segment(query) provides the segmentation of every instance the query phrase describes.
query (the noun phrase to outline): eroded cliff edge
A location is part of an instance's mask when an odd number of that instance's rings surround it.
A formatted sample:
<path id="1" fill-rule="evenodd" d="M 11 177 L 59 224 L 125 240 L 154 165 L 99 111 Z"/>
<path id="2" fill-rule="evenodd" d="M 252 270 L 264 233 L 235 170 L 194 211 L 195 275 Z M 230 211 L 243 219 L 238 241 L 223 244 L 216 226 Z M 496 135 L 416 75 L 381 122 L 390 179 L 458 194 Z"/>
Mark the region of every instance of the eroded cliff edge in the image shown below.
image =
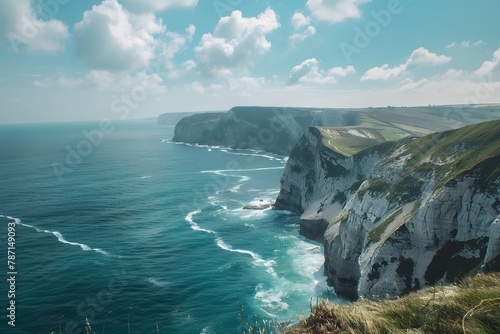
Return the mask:
<path id="1" fill-rule="evenodd" d="M 323 242 L 325 246 L 325 273 L 338 294 L 352 299 L 397 296 L 443 280 L 449 282 L 470 272 L 481 270 L 500 271 L 500 121 L 492 121 L 450 131 L 432 134 L 419 138 L 412 137 L 376 145 L 352 155 L 347 155 L 337 143 L 349 130 L 343 129 L 311 127 L 293 148 L 281 180 L 281 190 L 276 202 L 276 208 L 289 210 L 301 215 L 301 231 L 305 235 Z M 355 136 L 364 135 L 358 132 Z"/>

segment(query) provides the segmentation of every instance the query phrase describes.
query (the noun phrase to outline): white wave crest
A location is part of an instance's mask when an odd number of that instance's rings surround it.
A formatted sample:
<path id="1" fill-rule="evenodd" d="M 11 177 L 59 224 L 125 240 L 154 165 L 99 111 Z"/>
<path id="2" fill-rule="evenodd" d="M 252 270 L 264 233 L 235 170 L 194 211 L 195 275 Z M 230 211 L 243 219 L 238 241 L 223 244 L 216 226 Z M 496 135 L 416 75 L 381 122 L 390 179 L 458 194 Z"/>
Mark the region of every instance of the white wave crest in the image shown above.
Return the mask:
<path id="1" fill-rule="evenodd" d="M 267 272 L 272 275 L 276 277 L 277 275 L 273 267 L 277 263 L 273 260 L 265 260 L 261 258 L 258 254 L 249 250 L 239 249 L 235 249 L 230 245 L 226 244 L 223 239 L 219 236 L 217 232 L 207 229 L 202 228 L 193 220 L 193 216 L 194 216 L 202 212 L 198 209 L 187 214 L 185 220 L 189 222 L 190 225 L 193 230 L 215 235 L 216 239 L 216 243 L 218 247 L 226 251 L 247 255 L 251 256 L 254 261 L 252 262 L 256 265 L 265 267 Z"/>
<path id="2" fill-rule="evenodd" d="M 0 215 L 0 217 L 1 217 L 9 219 L 14 220 L 16 224 L 29 228 L 34 229 L 36 232 L 41 233 L 45 233 L 54 235 L 58 240 L 60 242 L 66 244 L 75 246 L 79 246 L 83 251 L 92 251 L 103 254 L 108 256 L 111 255 L 107 252 L 99 248 L 92 248 L 85 244 L 75 242 L 67 241 L 60 232 L 56 231 L 43 230 L 29 224 L 24 223 L 23 224 L 19 218 L 15 218 L 13 217 Z"/>
<path id="3" fill-rule="evenodd" d="M 187 214 L 185 218 L 186 222 L 187 220 L 191 226 L 192 229 L 196 231 L 199 231 L 204 232 L 210 234 L 216 234 L 214 231 L 200 227 L 195 221 L 194 223 L 193 217 L 201 212 L 201 209 L 198 209 Z"/>
<path id="4" fill-rule="evenodd" d="M 246 169 L 235 169 L 215 170 L 208 170 L 200 171 L 200 173 L 213 173 L 221 175 L 226 175 L 220 173 L 235 172 L 245 172 L 254 171 L 273 170 L 284 169 L 284 166 L 279 166 L 277 167 L 265 167 Z M 230 175 L 228 176 L 233 176 L 238 177 L 238 175 Z"/>

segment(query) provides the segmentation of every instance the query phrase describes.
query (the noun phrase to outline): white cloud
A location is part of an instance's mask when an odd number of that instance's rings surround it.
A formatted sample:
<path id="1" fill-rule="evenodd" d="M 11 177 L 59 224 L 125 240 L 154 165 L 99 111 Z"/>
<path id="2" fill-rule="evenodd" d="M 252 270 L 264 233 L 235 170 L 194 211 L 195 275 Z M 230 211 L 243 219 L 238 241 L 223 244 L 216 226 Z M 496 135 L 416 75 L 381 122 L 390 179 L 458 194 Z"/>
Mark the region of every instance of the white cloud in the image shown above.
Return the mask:
<path id="1" fill-rule="evenodd" d="M 205 76 L 228 76 L 232 75 L 235 69 L 243 69 L 251 65 L 256 57 L 260 56 L 270 50 L 271 44 L 266 37 L 267 34 L 277 29 L 280 25 L 274 10 L 268 9 L 256 17 L 244 18 L 240 11 L 233 11 L 231 15 L 220 19 L 213 33 L 208 33 L 203 35 L 199 45 L 195 48 L 197 69 Z"/>
<path id="2" fill-rule="evenodd" d="M 192 91 L 196 93 L 200 93 L 200 94 L 205 92 L 205 88 L 202 84 L 201 82 L 197 81 L 193 81 L 190 85 L 186 86 L 187 89 Z"/>
<path id="3" fill-rule="evenodd" d="M 160 43 L 157 49 L 157 71 L 163 72 L 164 67 L 166 71 L 165 75 L 169 78 L 178 78 L 190 72 L 196 65 L 191 61 L 188 61 L 178 66 L 174 63 L 173 58 L 177 53 L 185 48 L 187 44 L 192 42 L 196 28 L 191 24 L 187 29 L 186 27 L 184 34 L 180 34 L 175 32 L 166 32 L 165 37 L 169 41 Z"/>
<path id="4" fill-rule="evenodd" d="M 434 100 L 433 104 L 469 104 L 488 103 L 495 102 L 496 92 L 500 86 L 500 82 L 490 81 L 479 81 L 473 78 L 472 76 L 461 71 L 453 71 L 442 75 L 437 75 L 429 79 L 425 79 L 413 84 L 409 82 L 398 89 L 399 92 L 411 92 L 416 99 L 427 100 L 426 104 L 431 103 L 430 101 Z"/>
<path id="5" fill-rule="evenodd" d="M 480 40 L 479 41 L 472 43 L 471 41 L 453 42 L 452 43 L 445 46 L 447 48 L 455 48 L 453 47 L 467 48 L 471 46 L 478 46 L 487 44 L 484 41 Z"/>
<path id="6" fill-rule="evenodd" d="M 192 8 L 197 6 L 198 0 L 122 0 L 123 4 L 132 11 L 140 13 L 161 11 L 177 7 Z"/>
<path id="7" fill-rule="evenodd" d="M 83 20 L 75 24 L 75 33 L 77 45 L 76 50 L 76 57 L 90 68 L 101 70 L 123 71 L 132 70 L 147 66 L 154 55 L 154 50 L 158 43 L 154 35 L 166 32 L 165 27 L 161 21 L 156 19 L 153 14 L 149 14 L 137 16 L 128 12 L 115 0 L 105 0 L 99 5 L 93 6 L 91 10 L 84 12 Z"/>
<path id="8" fill-rule="evenodd" d="M 422 47 L 421 47 L 413 51 L 407 62 L 408 66 L 413 65 L 438 65 L 448 63 L 453 59 L 451 57 L 443 55 L 437 55 Z"/>
<path id="9" fill-rule="evenodd" d="M 229 88 L 234 91 L 239 91 L 244 93 L 248 93 L 259 89 L 266 84 L 266 79 L 263 77 L 251 77 L 245 76 L 243 77 L 231 78 L 228 80 Z"/>
<path id="10" fill-rule="evenodd" d="M 289 85 L 304 84 L 315 84 L 319 85 L 324 84 L 331 84 L 337 82 L 337 77 L 343 77 L 356 72 L 353 66 L 347 66 L 346 68 L 338 67 L 334 67 L 327 71 L 321 70 L 319 68 L 319 61 L 315 58 L 311 58 L 304 61 L 300 64 L 292 68 L 292 69 L 289 75 L 288 83 Z"/>
<path id="11" fill-rule="evenodd" d="M 255 92 L 259 90 L 268 83 L 265 77 L 258 77 L 243 76 L 239 77 L 233 77 L 225 78 L 216 83 L 204 84 L 197 80 L 183 86 L 186 91 L 191 91 L 200 94 L 214 95 L 219 95 L 222 93 L 226 93 L 230 91 L 235 93 L 239 96 L 251 96 Z"/>
<path id="12" fill-rule="evenodd" d="M 37 17 L 31 4 L 30 0 L 4 1 L 0 1 L 0 42 L 9 42 L 11 47 L 14 52 L 18 52 L 20 48 L 32 52 L 37 52 L 51 54 L 57 53 L 64 50 L 64 42 L 69 38 L 68 28 L 65 24 L 58 20 L 54 19 L 42 20 Z"/>
<path id="13" fill-rule="evenodd" d="M 475 72 L 476 75 L 481 76 L 486 76 L 493 73 L 493 72 L 500 71 L 500 49 L 498 49 L 494 52 L 492 61 L 487 61 L 483 62 L 482 66 L 476 71 Z"/>
<path id="14" fill-rule="evenodd" d="M 449 79 L 459 79 L 464 77 L 465 73 L 463 70 L 457 70 L 452 68 L 448 70 L 447 71 L 444 75 L 444 78 Z"/>
<path id="15" fill-rule="evenodd" d="M 408 78 L 400 82 L 399 86 L 399 91 L 401 92 L 413 90 L 418 88 L 421 87 L 427 83 L 428 83 L 428 79 L 423 79 L 417 82 L 414 82 L 412 79 Z"/>
<path id="16" fill-rule="evenodd" d="M 332 24 L 344 21 L 345 19 L 352 18 L 360 18 L 361 14 L 359 6 L 365 3 L 371 2 L 373 0 L 308 0 L 306 5 L 309 9 L 313 17 L 319 20 L 328 22 Z"/>
<path id="17" fill-rule="evenodd" d="M 162 48 L 161 53 L 168 59 L 172 59 L 175 55 L 177 53 L 185 47 L 188 42 L 192 42 L 193 37 L 196 30 L 195 25 L 190 25 L 185 30 L 185 34 L 180 34 L 176 32 L 166 32 L 165 36 L 168 38 L 168 42 L 161 45 Z"/>
<path id="18" fill-rule="evenodd" d="M 302 33 L 296 33 L 292 34 L 289 38 L 292 43 L 301 42 L 299 41 L 304 41 L 306 38 L 314 36 L 316 33 L 316 29 L 312 26 L 308 26 L 304 32 Z"/>
<path id="19" fill-rule="evenodd" d="M 352 66 L 348 66 L 344 68 L 340 67 L 335 67 L 329 70 L 328 73 L 330 75 L 344 77 L 350 74 L 352 74 L 356 73 L 355 68 Z"/>
<path id="20" fill-rule="evenodd" d="M 437 55 L 422 47 L 420 47 L 412 52 L 412 53 L 405 63 L 391 68 L 387 63 L 380 67 L 375 67 L 370 69 L 362 76 L 361 81 L 376 80 L 388 80 L 394 78 L 398 78 L 408 73 L 412 67 L 421 66 L 430 66 L 444 64 L 452 60 L 452 58 L 444 55 Z"/>
<path id="21" fill-rule="evenodd" d="M 388 64 L 384 64 L 383 66 L 379 67 L 375 67 L 370 69 L 361 77 L 361 81 L 376 80 L 387 80 L 391 78 L 396 78 L 402 76 L 407 70 L 406 63 L 393 68 L 390 68 Z"/>
<path id="22" fill-rule="evenodd" d="M 116 72 L 140 70 L 152 65 L 154 61 L 159 62 L 170 71 L 173 66 L 171 61 L 175 54 L 184 48 L 187 43 L 192 41 L 195 30 L 194 26 L 190 25 L 183 34 L 167 31 L 163 22 L 152 13 L 138 15 L 127 11 L 115 0 L 104 0 L 100 5 L 94 6 L 83 14 L 83 20 L 75 24 L 76 50 L 76 58 L 90 69 L 112 71 Z"/>
<path id="23" fill-rule="evenodd" d="M 118 92 L 131 91 L 138 87 L 142 87 L 150 92 L 161 93 L 166 91 L 161 77 L 156 74 L 149 74 L 142 72 L 137 73 L 133 75 L 125 74 L 117 74 L 107 71 L 97 70 L 93 70 L 83 77 L 77 78 L 71 77 L 66 74 L 61 74 L 57 76 L 53 76 L 34 81 L 33 84 L 39 88 L 50 88 L 54 87 L 58 88 L 77 89 L 86 89 L 110 92 Z"/>
<path id="24" fill-rule="evenodd" d="M 291 22 L 293 27 L 296 31 L 303 27 L 307 26 L 310 22 L 310 18 L 305 16 L 300 12 L 295 12 L 291 19 Z"/>
<path id="25" fill-rule="evenodd" d="M 447 48 L 460 47 L 465 48 L 470 46 L 471 44 L 471 42 L 469 41 L 464 41 L 462 42 L 452 42 L 452 43 L 445 46 Z"/>

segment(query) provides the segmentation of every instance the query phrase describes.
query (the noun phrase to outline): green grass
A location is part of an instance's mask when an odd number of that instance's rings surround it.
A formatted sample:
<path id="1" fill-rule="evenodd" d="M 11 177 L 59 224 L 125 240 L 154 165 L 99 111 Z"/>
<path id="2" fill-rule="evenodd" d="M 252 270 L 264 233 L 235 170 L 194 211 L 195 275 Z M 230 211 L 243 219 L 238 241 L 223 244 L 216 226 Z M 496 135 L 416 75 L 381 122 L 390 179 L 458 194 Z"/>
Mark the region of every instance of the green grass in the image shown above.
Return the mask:
<path id="1" fill-rule="evenodd" d="M 402 203 L 409 203 L 418 199 L 421 192 L 422 181 L 414 177 L 415 175 L 432 177 L 438 181 L 433 191 L 438 191 L 451 180 L 464 173 L 477 169 L 480 174 L 477 178 L 477 186 L 485 187 L 500 176 L 500 120 L 477 124 L 454 130 L 436 133 L 419 138 L 406 138 L 396 142 L 388 142 L 372 146 L 354 155 L 354 159 L 359 160 L 364 155 L 374 152 L 380 152 L 382 164 L 377 168 L 382 169 L 387 165 L 404 156 L 411 156 L 406 162 L 406 169 L 399 179 L 385 189 L 390 201 L 398 201 Z M 363 196 L 368 190 L 381 191 L 382 185 L 378 182 L 373 184 L 373 180 L 368 187 L 358 191 L 358 196 Z M 394 153 L 395 149 L 405 146 L 405 151 L 398 155 L 388 158 L 383 157 Z"/>
<path id="2" fill-rule="evenodd" d="M 350 211 L 347 212 L 343 214 L 343 215 L 339 217 L 335 220 L 329 223 L 328 228 L 329 228 L 339 223 L 345 223 L 347 221 Z"/>
<path id="3" fill-rule="evenodd" d="M 325 127 L 317 127 L 321 134 L 323 145 L 331 150 L 339 153 L 345 156 L 351 156 L 363 150 L 372 146 L 386 141 L 386 139 L 375 129 L 360 127 L 341 127 L 337 128 Z M 348 131 L 357 131 L 366 137 L 355 136 Z M 370 136 L 367 136 L 369 132 Z"/>
<path id="4" fill-rule="evenodd" d="M 402 211 L 403 209 L 401 206 L 400 208 L 387 217 L 384 221 L 368 232 L 368 240 L 371 244 L 372 243 L 380 241 L 381 237 L 387 228 L 396 218 Z"/>
<path id="5" fill-rule="evenodd" d="M 434 334 L 495 334 L 500 332 L 500 273 L 492 273 L 467 279 L 456 285 L 449 287 L 431 287 L 398 299 L 381 301 L 360 300 L 349 304 L 334 304 L 327 301 L 323 301 L 313 308 L 310 316 L 294 327 L 284 332 L 286 334 L 306 334 L 325 333 L 342 334 L 346 333 L 355 334 L 401 334 L 405 333 Z"/>

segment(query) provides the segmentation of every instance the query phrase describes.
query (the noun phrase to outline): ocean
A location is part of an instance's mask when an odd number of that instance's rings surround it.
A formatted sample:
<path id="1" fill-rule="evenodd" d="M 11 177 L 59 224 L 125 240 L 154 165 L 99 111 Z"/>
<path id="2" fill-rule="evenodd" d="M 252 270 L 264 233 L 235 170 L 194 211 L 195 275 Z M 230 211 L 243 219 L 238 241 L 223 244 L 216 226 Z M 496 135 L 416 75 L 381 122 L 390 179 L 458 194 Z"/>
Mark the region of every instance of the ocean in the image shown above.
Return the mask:
<path id="1" fill-rule="evenodd" d="M 158 126 L 151 121 L 124 121 L 106 125 L 97 122 L 0 125 L 0 226 L 2 282 L 0 286 L 1 316 L 0 333 L 85 333 L 86 318 L 95 333 L 242 333 L 251 324 L 265 320 L 276 323 L 295 322 L 308 315 L 311 303 L 327 296 L 321 245 L 299 236 L 298 217 L 287 212 L 270 210 L 259 211 L 243 210 L 244 205 L 275 199 L 278 193 L 286 157 L 256 151 L 173 143 L 173 126 Z M 15 301 L 15 328 L 9 323 L 9 306 Z M 8 269 L 8 246 L 15 246 L 10 255 L 14 266 Z M 8 292 L 12 290 L 11 272 L 15 272 L 14 297 Z M 15 222 L 13 233 L 9 241 L 9 222 Z"/>

